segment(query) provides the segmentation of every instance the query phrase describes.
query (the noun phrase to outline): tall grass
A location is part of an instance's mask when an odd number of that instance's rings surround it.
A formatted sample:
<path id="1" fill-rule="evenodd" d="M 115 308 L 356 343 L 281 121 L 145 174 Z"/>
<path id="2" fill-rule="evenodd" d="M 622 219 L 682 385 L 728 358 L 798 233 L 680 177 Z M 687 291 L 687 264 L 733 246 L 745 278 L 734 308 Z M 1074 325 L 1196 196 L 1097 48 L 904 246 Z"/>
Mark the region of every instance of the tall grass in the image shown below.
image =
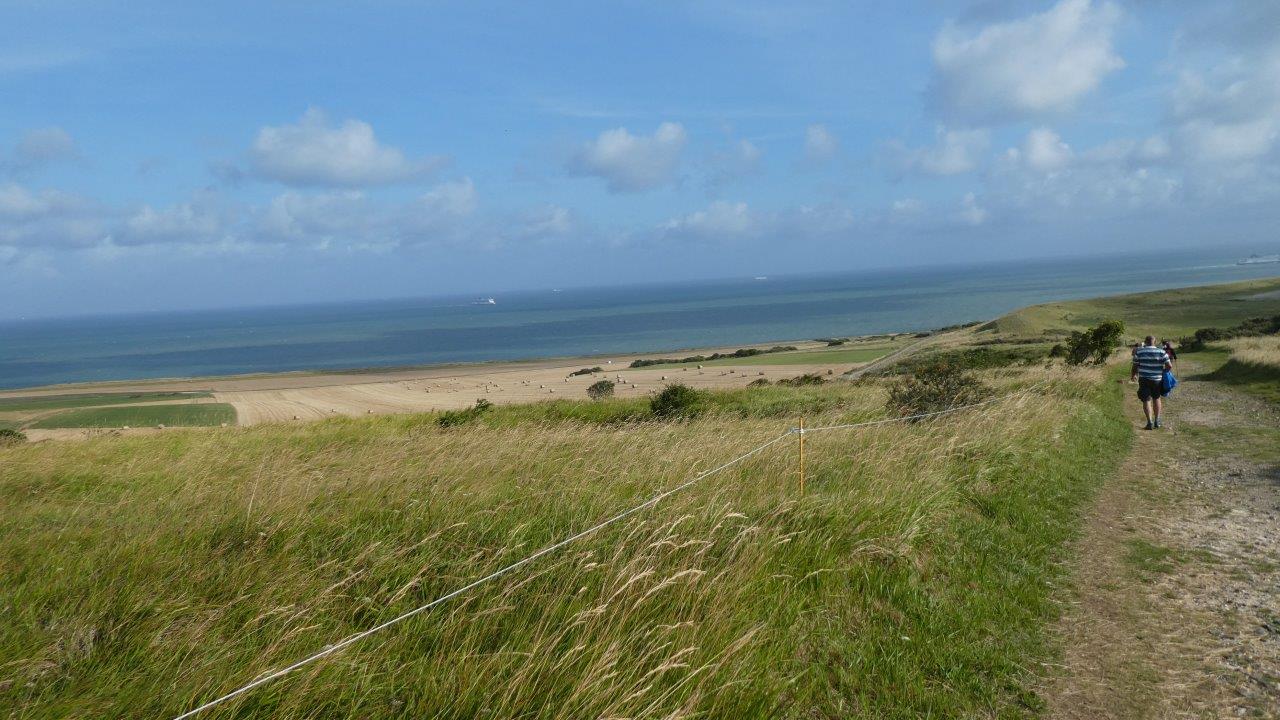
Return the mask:
<path id="1" fill-rule="evenodd" d="M 209 712 L 208 717 L 812 717 L 1016 714 L 1035 703 L 1024 691 L 1030 660 L 1047 652 L 1036 629 L 1053 612 L 1047 596 L 1076 508 L 1093 482 L 1117 460 L 1129 432 L 1116 411 L 1115 391 L 1081 375 L 1052 384 L 1052 404 L 1039 394 L 936 422 L 810 435 L 808 493 L 797 495 L 795 446 L 788 441 L 558 553 Z M 776 436 L 799 411 L 817 425 L 869 415 L 884 404 L 882 387 L 842 385 L 838 388 L 772 388 L 713 396 L 713 410 L 694 421 L 618 421 L 635 409 L 629 401 L 498 408 L 470 426 L 441 429 L 430 414 L 30 445 L 0 450 L 0 703 L 16 717 L 168 717 L 448 591 Z"/>

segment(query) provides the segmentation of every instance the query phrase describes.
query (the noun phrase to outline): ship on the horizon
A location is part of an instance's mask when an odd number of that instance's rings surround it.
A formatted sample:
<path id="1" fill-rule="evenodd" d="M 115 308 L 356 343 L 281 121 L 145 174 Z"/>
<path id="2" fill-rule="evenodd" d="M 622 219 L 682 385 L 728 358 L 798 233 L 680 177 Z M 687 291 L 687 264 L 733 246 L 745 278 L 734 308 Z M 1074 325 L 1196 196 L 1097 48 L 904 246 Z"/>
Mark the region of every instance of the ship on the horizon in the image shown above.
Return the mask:
<path id="1" fill-rule="evenodd" d="M 1253 254 L 1248 257 L 1237 262 L 1237 265 L 1268 264 L 1271 263 L 1280 263 L 1280 254 L 1261 255 Z"/>
<path id="2" fill-rule="evenodd" d="M 473 305 L 496 305 L 496 300 L 492 297 L 487 297 L 485 298 L 479 298 L 472 302 Z"/>

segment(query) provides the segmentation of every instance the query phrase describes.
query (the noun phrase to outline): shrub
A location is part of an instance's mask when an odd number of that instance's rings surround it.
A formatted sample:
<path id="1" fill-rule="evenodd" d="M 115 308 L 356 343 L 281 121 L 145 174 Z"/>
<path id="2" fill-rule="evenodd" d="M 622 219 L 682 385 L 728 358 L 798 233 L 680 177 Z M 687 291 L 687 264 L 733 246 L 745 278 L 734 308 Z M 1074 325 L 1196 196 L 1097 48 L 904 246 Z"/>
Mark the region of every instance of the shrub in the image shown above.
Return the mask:
<path id="1" fill-rule="evenodd" d="M 796 387 L 824 384 L 825 380 L 822 376 L 814 373 L 808 373 L 792 378 L 782 379 L 778 381 L 778 385 Z"/>
<path id="2" fill-rule="evenodd" d="M 890 387 L 890 395 L 887 405 L 889 412 L 903 416 L 907 416 L 939 411 L 979 401 L 992 393 L 988 387 L 956 365 L 944 361 L 915 367 L 910 375 L 893 383 Z"/>
<path id="3" fill-rule="evenodd" d="M 592 368 L 583 368 L 569 373 L 570 376 L 580 376 L 603 372 L 601 367 L 597 366 Z"/>
<path id="4" fill-rule="evenodd" d="M 1076 331 L 1067 339 L 1065 347 L 1067 362 L 1072 365 L 1079 365 L 1087 363 L 1098 364 L 1104 363 L 1121 343 L 1124 330 L 1123 322 L 1116 320 L 1106 320 L 1083 332 Z"/>
<path id="5" fill-rule="evenodd" d="M 26 435 L 20 431 L 9 428 L 0 428 L 0 446 L 25 442 L 27 439 Z"/>
<path id="6" fill-rule="evenodd" d="M 595 382 L 587 388 L 587 395 L 594 400 L 598 400 L 614 396 L 615 382 L 606 379 Z"/>
<path id="7" fill-rule="evenodd" d="M 798 350 L 796 346 L 774 346 L 768 349 L 750 348 L 739 349 L 731 353 L 714 353 L 710 355 L 695 355 L 682 358 L 671 358 L 637 359 L 630 364 L 630 368 L 641 368 L 656 365 L 665 364 L 698 363 L 723 359 L 742 358 L 752 357 L 765 354 Z"/>
<path id="8" fill-rule="evenodd" d="M 701 395 L 695 390 L 683 384 L 675 383 L 667 386 L 651 399 L 650 407 L 653 415 L 660 418 L 691 417 L 701 412 L 703 403 Z"/>
<path id="9" fill-rule="evenodd" d="M 1280 314 L 1269 318 L 1265 317 L 1250 318 L 1233 327 L 1227 328 L 1203 328 L 1196 330 L 1193 336 L 1180 339 L 1180 349 L 1186 352 L 1202 351 L 1208 343 L 1223 341 L 1239 337 L 1250 337 L 1274 334 L 1280 333 Z"/>
<path id="10" fill-rule="evenodd" d="M 761 387 L 768 386 L 772 384 L 770 380 L 766 378 L 759 378 L 749 383 L 747 387 Z"/>
<path id="11" fill-rule="evenodd" d="M 484 399 L 477 399 L 474 406 L 461 410 L 443 412 L 437 419 L 437 424 L 443 428 L 454 427 L 464 425 L 473 421 L 492 408 L 492 403 Z"/>
<path id="12" fill-rule="evenodd" d="M 1054 358 L 1061 358 L 1067 356 L 1067 347 L 1059 342 L 1058 344 L 1053 345 L 1049 352 L 1049 357 Z"/>

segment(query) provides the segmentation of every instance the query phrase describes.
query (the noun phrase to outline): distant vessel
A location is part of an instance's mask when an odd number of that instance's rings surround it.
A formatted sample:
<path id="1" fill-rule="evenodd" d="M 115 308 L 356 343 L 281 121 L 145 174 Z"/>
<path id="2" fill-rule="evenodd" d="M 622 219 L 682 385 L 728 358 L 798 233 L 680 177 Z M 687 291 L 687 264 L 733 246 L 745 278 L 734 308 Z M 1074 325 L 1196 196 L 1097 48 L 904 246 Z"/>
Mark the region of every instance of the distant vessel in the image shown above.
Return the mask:
<path id="1" fill-rule="evenodd" d="M 1253 254 L 1245 259 L 1238 261 L 1237 265 L 1267 264 L 1272 263 L 1280 263 L 1280 254 L 1261 255 Z"/>
<path id="2" fill-rule="evenodd" d="M 473 301 L 472 305 L 496 305 L 496 300 L 492 297 L 488 297 L 486 298 L 480 298 Z"/>
<path id="3" fill-rule="evenodd" d="M 754 280 L 759 281 L 765 281 L 768 279 L 767 276 L 756 276 L 755 275 Z"/>

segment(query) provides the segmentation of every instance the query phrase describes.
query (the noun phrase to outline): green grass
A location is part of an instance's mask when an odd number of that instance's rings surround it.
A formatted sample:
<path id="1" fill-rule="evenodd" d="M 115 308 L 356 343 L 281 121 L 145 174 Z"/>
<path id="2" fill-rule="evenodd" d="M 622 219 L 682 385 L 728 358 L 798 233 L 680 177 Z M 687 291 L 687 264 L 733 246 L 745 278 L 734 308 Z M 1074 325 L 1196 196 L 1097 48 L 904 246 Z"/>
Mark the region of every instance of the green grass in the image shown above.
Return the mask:
<path id="1" fill-rule="evenodd" d="M 589 717 L 816 718 L 1019 717 L 1035 715 L 1036 662 L 1051 655 L 1043 627 L 1058 611 L 1050 592 L 1064 571 L 1065 543 L 1077 530 L 1082 503 L 1125 453 L 1131 432 L 1120 413 L 1119 388 L 1084 376 L 1054 379 L 1050 402 L 1017 402 L 929 422 L 814 435 L 807 441 L 808 493 L 797 495 L 795 443 L 790 439 L 660 505 L 233 702 L 205 717 Z M 620 421 L 644 408 L 633 400 L 494 408 L 469 426 L 441 430 L 431 414 L 33 444 L 0 450 L 0 609 L 1 704 L 17 717 L 167 717 L 468 582 L 775 436 L 801 413 L 816 424 L 882 413 L 884 388 L 866 384 L 714 393 L 703 418 L 682 422 Z"/>
<path id="2" fill-rule="evenodd" d="M 85 428 L 152 427 L 161 424 L 172 427 L 215 426 L 222 423 L 235 424 L 236 414 L 233 406 L 226 403 L 191 403 L 186 404 L 126 406 L 76 409 L 64 411 L 38 420 L 28 426 L 36 429 Z"/>
<path id="3" fill-rule="evenodd" d="M 1051 303 L 1025 308 L 998 319 L 990 325 L 1002 333 L 1026 335 L 1081 329 L 1112 318 L 1124 321 L 1128 336 L 1137 337 L 1150 333 L 1160 337 L 1176 338 L 1192 334 L 1194 330 L 1205 327 L 1229 327 L 1251 317 L 1271 316 L 1280 313 L 1280 278 L 1167 290 L 1085 300 Z"/>
<path id="4" fill-rule="evenodd" d="M 1209 380 L 1216 381 L 1275 403 L 1280 403 L 1280 366 L 1241 361 L 1235 358 L 1228 358 L 1218 368 L 1204 377 Z"/>
<path id="5" fill-rule="evenodd" d="M 860 346 L 840 346 L 822 350 L 808 350 L 773 353 L 741 358 L 728 358 L 700 363 L 706 367 L 725 366 L 770 366 L 863 363 L 882 357 L 896 349 L 900 344 L 879 344 Z M 664 364 L 651 366 L 650 369 L 672 369 L 689 366 L 686 364 Z"/>
<path id="6" fill-rule="evenodd" d="M 1134 571 L 1143 576 L 1171 574 L 1180 567 L 1192 562 L 1211 563 L 1217 561 L 1212 553 L 1204 549 L 1181 550 L 1153 543 L 1143 538 L 1130 538 L 1126 543 L 1125 561 Z"/>
<path id="7" fill-rule="evenodd" d="M 166 401 L 212 397 L 210 392 L 194 392 L 107 393 L 88 393 L 40 396 L 0 397 L 0 412 L 43 410 Z"/>

